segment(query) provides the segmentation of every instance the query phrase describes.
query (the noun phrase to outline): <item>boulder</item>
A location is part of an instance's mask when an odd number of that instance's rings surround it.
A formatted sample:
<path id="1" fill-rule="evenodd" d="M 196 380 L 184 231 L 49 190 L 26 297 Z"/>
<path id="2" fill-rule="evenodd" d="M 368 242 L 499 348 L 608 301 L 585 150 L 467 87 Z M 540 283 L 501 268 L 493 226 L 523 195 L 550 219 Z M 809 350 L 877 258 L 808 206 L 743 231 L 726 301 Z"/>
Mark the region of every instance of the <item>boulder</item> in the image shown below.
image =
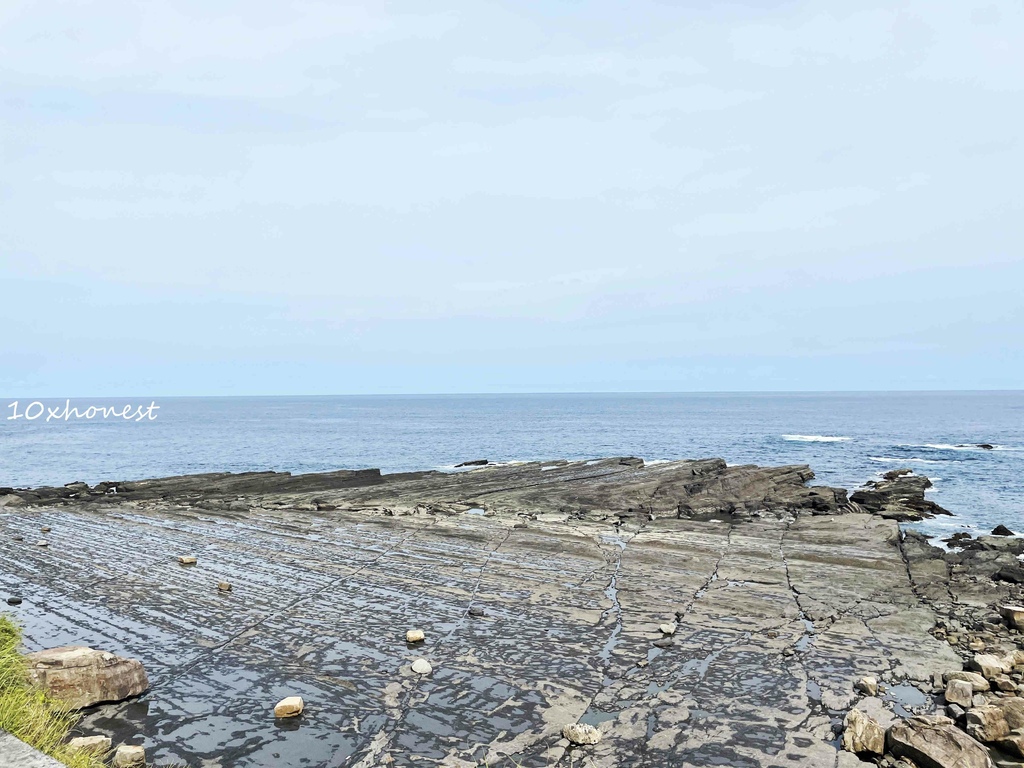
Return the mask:
<path id="1" fill-rule="evenodd" d="M 69 709 L 77 710 L 104 702 L 118 702 L 144 693 L 149 687 L 147 676 L 141 662 L 116 656 L 111 653 L 80 646 L 67 646 L 31 653 L 26 656 L 29 673 L 34 682 L 46 689 L 54 698 L 66 704 Z"/>
<path id="2" fill-rule="evenodd" d="M 972 706 L 973 688 L 970 682 L 962 680 L 950 680 L 947 685 L 945 691 L 945 699 L 948 704 L 955 704 L 968 709 Z"/>
<path id="3" fill-rule="evenodd" d="M 1024 700 L 1016 697 L 1007 697 L 998 700 L 997 705 L 1001 709 L 1009 727 L 1013 731 L 1020 729 L 1024 729 Z"/>
<path id="4" fill-rule="evenodd" d="M 878 692 L 878 682 L 876 677 L 862 677 L 854 683 L 854 688 L 858 691 L 868 696 L 875 696 Z"/>
<path id="5" fill-rule="evenodd" d="M 1008 625 L 1012 628 L 1020 630 L 1024 629 L 1024 606 L 1014 605 L 1004 605 L 999 608 L 1000 615 L 1006 620 Z"/>
<path id="6" fill-rule="evenodd" d="M 856 709 L 852 709 L 845 718 L 842 740 L 843 749 L 859 754 L 867 754 L 880 755 L 884 753 L 886 732 L 875 720 Z"/>
<path id="7" fill-rule="evenodd" d="M 904 720 L 893 725 L 887 734 L 887 746 L 894 756 L 908 758 L 922 768 L 994 768 L 985 746 L 958 729 L 950 719 L 939 716 L 920 716 Z"/>
<path id="8" fill-rule="evenodd" d="M 964 671 L 955 671 L 943 675 L 943 680 L 948 683 L 950 681 L 959 680 L 969 682 L 975 694 L 990 690 L 990 683 L 986 679 L 976 672 Z"/>
<path id="9" fill-rule="evenodd" d="M 218 591 L 223 592 L 230 592 L 233 588 L 231 583 L 225 582 L 221 582 L 217 584 Z"/>
<path id="10" fill-rule="evenodd" d="M 1020 758 L 1024 757 L 1024 733 L 1014 732 L 1008 736 L 995 742 L 997 747 L 1013 756 Z"/>
<path id="11" fill-rule="evenodd" d="M 563 727 L 562 732 L 563 737 L 576 745 L 594 745 L 600 742 L 601 736 L 600 730 L 591 725 L 580 723 L 572 723 Z"/>
<path id="12" fill-rule="evenodd" d="M 177 558 L 180 565 L 193 565 L 197 563 L 197 558 L 193 556 L 180 556 Z"/>
<path id="13" fill-rule="evenodd" d="M 1002 536 L 1012 536 L 1015 534 L 1003 524 L 998 525 L 992 530 L 991 535 Z"/>
<path id="14" fill-rule="evenodd" d="M 275 717 L 283 718 L 295 717 L 303 713 L 304 707 L 304 700 L 298 696 L 291 696 L 283 699 L 276 704 L 274 710 Z"/>
<path id="15" fill-rule="evenodd" d="M 974 738 L 984 742 L 994 742 L 1009 735 L 1010 729 L 1003 712 L 999 706 L 988 705 L 973 708 L 966 713 L 966 730 Z"/>
<path id="16" fill-rule="evenodd" d="M 412 629 L 407 631 L 406 636 L 406 641 L 409 643 L 414 643 L 423 642 L 425 638 L 425 635 L 423 631 L 419 629 Z"/>
<path id="17" fill-rule="evenodd" d="M 969 663 L 970 668 L 978 671 L 983 677 L 990 681 L 1012 670 L 1012 664 L 1007 666 L 1006 660 L 991 654 L 976 654 Z"/>
<path id="18" fill-rule="evenodd" d="M 430 674 L 433 670 L 432 666 L 426 659 L 420 658 L 414 661 L 411 666 L 412 671 L 418 674 L 423 675 Z"/>
<path id="19" fill-rule="evenodd" d="M 111 765 L 115 768 L 145 768 L 146 764 L 146 759 L 144 747 L 135 745 L 130 745 L 122 744 L 116 749 Z"/>
<path id="20" fill-rule="evenodd" d="M 67 745 L 68 753 L 76 755 L 83 754 L 101 757 L 110 751 L 112 746 L 111 738 L 100 735 L 85 737 L 77 737 L 70 740 Z"/>
<path id="21" fill-rule="evenodd" d="M 1017 584 L 1024 584 L 1024 569 L 1017 565 L 1007 565 L 1000 568 L 992 577 L 994 580 Z"/>
<path id="22" fill-rule="evenodd" d="M 44 540 L 41 540 L 37 541 L 37 546 L 42 547 L 48 547 L 49 545 L 48 541 Z"/>
<path id="23" fill-rule="evenodd" d="M 659 626 L 659 631 L 663 634 L 669 636 L 674 635 L 677 629 L 677 625 L 673 622 L 674 623 L 664 623 Z"/>
<path id="24" fill-rule="evenodd" d="M 476 460 L 471 460 L 459 463 L 454 467 L 459 468 L 477 466 L 484 466 L 489 463 L 489 459 L 478 459 Z"/>

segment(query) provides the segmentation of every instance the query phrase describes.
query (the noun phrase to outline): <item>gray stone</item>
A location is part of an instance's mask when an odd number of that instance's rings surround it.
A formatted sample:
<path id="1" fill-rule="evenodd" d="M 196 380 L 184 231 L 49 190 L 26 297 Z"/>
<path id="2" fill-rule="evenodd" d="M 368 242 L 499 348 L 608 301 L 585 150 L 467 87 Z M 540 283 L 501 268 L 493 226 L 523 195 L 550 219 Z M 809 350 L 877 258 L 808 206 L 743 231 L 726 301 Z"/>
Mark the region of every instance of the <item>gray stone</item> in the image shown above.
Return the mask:
<path id="1" fill-rule="evenodd" d="M 562 732 L 563 737 L 572 743 L 578 745 L 595 745 L 599 743 L 601 739 L 601 734 L 599 730 L 592 725 L 580 723 L 572 723 L 563 727 Z"/>

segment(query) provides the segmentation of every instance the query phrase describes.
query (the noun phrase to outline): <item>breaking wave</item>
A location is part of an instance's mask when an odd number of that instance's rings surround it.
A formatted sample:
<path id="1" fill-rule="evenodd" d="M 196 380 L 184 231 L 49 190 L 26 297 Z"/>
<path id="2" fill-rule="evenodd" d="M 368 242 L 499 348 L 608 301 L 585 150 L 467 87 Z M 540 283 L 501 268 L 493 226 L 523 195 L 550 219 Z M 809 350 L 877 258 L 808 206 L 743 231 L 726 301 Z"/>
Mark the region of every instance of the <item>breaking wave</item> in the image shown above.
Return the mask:
<path id="1" fill-rule="evenodd" d="M 844 436 L 801 435 L 785 434 L 781 436 L 784 440 L 798 442 L 845 442 L 851 440 L 852 438 Z"/>

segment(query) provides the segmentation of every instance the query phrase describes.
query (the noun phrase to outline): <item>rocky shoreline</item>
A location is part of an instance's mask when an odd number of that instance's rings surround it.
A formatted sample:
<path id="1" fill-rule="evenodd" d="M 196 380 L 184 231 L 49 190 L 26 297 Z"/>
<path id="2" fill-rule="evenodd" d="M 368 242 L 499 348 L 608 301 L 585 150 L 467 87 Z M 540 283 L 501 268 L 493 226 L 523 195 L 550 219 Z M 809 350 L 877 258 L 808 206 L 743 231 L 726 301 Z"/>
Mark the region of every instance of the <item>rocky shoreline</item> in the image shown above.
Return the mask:
<path id="1" fill-rule="evenodd" d="M 140 698 L 86 708 L 82 733 L 145 745 L 150 758 L 198 766 L 445 765 L 599 766 L 726 765 L 746 767 L 882 765 L 927 768 L 1024 765 L 1024 680 L 1022 539 L 997 535 L 953 540 L 947 552 L 898 524 L 948 512 L 924 497 L 929 480 L 901 469 L 856 491 L 813 485 L 810 467 L 730 466 L 720 459 L 653 464 L 628 458 L 497 465 L 474 459 L 461 471 L 383 475 L 375 469 L 298 476 L 275 472 L 222 474 L 32 489 L 0 488 L 0 583 L 33 651 L 68 645 L 88 646 L 142 663 L 150 689 Z M 293 716 L 273 716 L 286 700 Z"/>

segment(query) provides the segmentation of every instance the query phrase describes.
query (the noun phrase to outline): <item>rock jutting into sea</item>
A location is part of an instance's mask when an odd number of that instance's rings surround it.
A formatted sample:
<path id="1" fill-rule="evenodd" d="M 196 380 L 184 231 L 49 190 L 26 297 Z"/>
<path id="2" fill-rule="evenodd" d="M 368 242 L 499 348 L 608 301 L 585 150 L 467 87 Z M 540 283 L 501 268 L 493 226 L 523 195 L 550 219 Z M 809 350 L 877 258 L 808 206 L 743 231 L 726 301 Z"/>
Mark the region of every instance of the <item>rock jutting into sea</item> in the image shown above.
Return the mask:
<path id="1" fill-rule="evenodd" d="M 36 489 L 0 488 L 0 580 L 32 650 L 84 645 L 145 668 L 149 689 L 138 699 L 86 708 L 80 730 L 124 744 L 146 742 L 144 759 L 198 766 L 526 766 L 734 766 L 738 768 L 849 768 L 868 760 L 885 766 L 959 768 L 1024 765 L 1024 689 L 1022 540 L 1013 536 L 958 537 L 947 552 L 899 523 L 947 512 L 924 497 L 928 478 L 898 470 L 856 492 L 813 484 L 810 467 L 729 466 L 719 458 L 647 465 L 636 457 L 468 466 L 454 472 L 224 473 Z M 274 703 L 302 700 L 301 717 L 275 717 Z M 31 534 L 49 527 L 49 547 L 35 547 Z M 135 697 L 142 682 L 120 692 Z"/>

